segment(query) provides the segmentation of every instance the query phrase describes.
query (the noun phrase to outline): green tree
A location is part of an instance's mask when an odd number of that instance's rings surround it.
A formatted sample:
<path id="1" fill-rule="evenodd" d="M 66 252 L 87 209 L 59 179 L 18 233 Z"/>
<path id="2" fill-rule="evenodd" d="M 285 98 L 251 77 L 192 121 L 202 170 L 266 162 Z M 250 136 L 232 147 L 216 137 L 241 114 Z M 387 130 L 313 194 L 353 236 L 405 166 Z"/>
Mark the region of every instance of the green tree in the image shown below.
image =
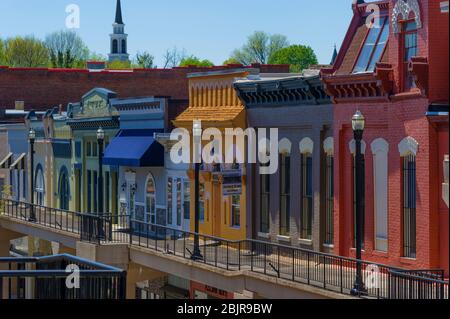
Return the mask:
<path id="1" fill-rule="evenodd" d="M 243 64 L 248 65 L 252 63 L 259 63 L 264 64 L 268 63 L 268 59 L 272 54 L 280 49 L 287 47 L 289 43 L 286 36 L 278 34 L 270 35 L 262 31 L 257 31 L 249 36 L 246 44 L 240 49 L 234 50 L 230 58 Z"/>
<path id="2" fill-rule="evenodd" d="M 290 72 L 300 72 L 310 66 L 318 63 L 317 57 L 314 51 L 311 47 L 302 45 L 291 45 L 291 46 L 277 50 L 270 57 L 268 61 L 269 64 L 290 64 Z"/>
<path id="3" fill-rule="evenodd" d="M 68 68 L 79 67 L 80 65 L 84 65 L 89 55 L 89 51 L 80 36 L 79 36 L 73 31 L 63 31 L 54 32 L 46 36 L 45 44 L 48 49 L 52 66 L 56 68 Z"/>
<path id="4" fill-rule="evenodd" d="M 4 42 L 0 39 L 0 66 L 4 66 L 6 64 L 5 55 L 5 46 Z"/>
<path id="5" fill-rule="evenodd" d="M 234 58 L 230 58 L 226 60 L 223 63 L 223 65 L 234 64 L 241 64 L 241 62 Z"/>
<path id="6" fill-rule="evenodd" d="M 214 66 L 214 64 L 210 61 L 206 59 L 202 60 L 199 59 L 199 58 L 192 55 L 191 56 L 184 58 L 181 60 L 179 66 L 182 67 L 194 66 L 203 67 L 207 67 Z"/>
<path id="7" fill-rule="evenodd" d="M 154 56 L 149 53 L 145 51 L 146 52 L 140 53 L 139 51 L 136 55 L 136 63 L 138 67 L 142 68 L 146 68 L 148 69 L 157 67 L 154 64 Z"/>
<path id="8" fill-rule="evenodd" d="M 89 52 L 88 58 L 87 61 L 92 61 L 105 62 L 107 61 L 107 57 L 101 54 L 99 54 L 95 52 Z"/>
<path id="9" fill-rule="evenodd" d="M 8 39 L 6 43 L 4 58 L 8 66 L 15 67 L 48 67 L 50 63 L 49 58 L 49 53 L 47 48 L 43 42 L 37 39 L 32 36 L 27 36 L 25 37 L 16 37 Z"/>
<path id="10" fill-rule="evenodd" d="M 131 67 L 131 63 L 128 61 L 115 61 L 107 63 L 107 67 L 108 69 L 117 70 L 130 69 Z"/>

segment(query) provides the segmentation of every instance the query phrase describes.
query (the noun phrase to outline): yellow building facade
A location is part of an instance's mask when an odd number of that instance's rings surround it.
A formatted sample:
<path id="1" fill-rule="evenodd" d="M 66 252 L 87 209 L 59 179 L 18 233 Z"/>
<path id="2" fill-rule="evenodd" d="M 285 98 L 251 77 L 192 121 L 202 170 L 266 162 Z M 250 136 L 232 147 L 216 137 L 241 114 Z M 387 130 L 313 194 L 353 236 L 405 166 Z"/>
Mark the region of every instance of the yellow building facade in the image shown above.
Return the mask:
<path id="1" fill-rule="evenodd" d="M 200 175 L 200 222 L 199 233 L 232 240 L 241 240 L 247 238 L 246 193 L 246 180 L 244 164 L 239 166 L 221 163 L 202 165 Z M 176 127 L 188 130 L 192 136 L 193 121 L 201 121 L 203 133 L 207 128 L 217 128 L 223 136 L 222 151 L 224 159 L 226 153 L 231 151 L 225 149 L 225 135 L 226 129 L 246 129 L 246 112 L 233 87 L 234 79 L 248 77 L 248 70 L 238 69 L 193 74 L 189 75 L 189 107 L 172 122 Z M 240 195 L 233 195 L 225 196 L 223 191 L 224 177 L 225 171 L 241 171 L 242 191 Z M 195 222 L 194 165 L 191 165 L 188 174 L 191 183 L 190 224 L 191 231 L 195 230 Z M 203 146 L 210 141 L 202 141 Z"/>

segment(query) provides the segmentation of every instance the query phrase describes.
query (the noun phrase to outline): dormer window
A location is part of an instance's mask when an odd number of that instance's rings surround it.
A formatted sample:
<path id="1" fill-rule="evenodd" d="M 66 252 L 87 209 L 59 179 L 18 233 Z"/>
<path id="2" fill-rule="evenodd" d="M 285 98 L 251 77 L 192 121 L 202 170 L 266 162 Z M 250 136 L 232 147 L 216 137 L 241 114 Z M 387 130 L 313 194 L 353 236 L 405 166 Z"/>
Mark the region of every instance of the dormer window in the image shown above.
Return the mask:
<path id="1" fill-rule="evenodd" d="M 409 20 L 402 23 L 403 55 L 403 63 L 404 85 L 404 90 L 407 91 L 411 89 L 416 87 L 412 74 L 408 71 L 408 65 L 412 57 L 417 56 L 417 25 L 415 20 Z"/>
<path id="2" fill-rule="evenodd" d="M 364 43 L 359 54 L 359 56 L 353 70 L 353 73 L 373 72 L 375 69 L 376 63 L 379 62 L 385 50 L 389 35 L 389 21 L 387 17 L 381 17 L 380 20 L 380 27 L 373 24 L 369 30 Z"/>

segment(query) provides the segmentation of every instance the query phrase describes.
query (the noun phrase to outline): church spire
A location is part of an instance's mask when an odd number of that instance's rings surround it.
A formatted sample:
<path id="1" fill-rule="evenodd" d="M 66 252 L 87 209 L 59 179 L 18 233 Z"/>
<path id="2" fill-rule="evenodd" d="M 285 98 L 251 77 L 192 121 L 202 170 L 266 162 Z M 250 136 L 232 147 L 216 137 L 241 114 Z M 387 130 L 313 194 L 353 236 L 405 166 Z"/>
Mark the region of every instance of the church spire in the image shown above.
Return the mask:
<path id="1" fill-rule="evenodd" d="M 116 10 L 115 23 L 120 24 L 124 24 L 123 21 L 122 17 L 121 2 L 120 0 L 117 0 Z"/>
<path id="2" fill-rule="evenodd" d="M 125 32 L 125 25 L 123 22 L 121 5 L 121 1 L 117 0 L 116 13 L 115 20 L 113 24 L 113 32 L 110 36 L 111 50 L 109 56 L 109 62 L 115 61 L 129 62 L 129 55 L 127 52 L 127 39 L 128 35 Z"/>
<path id="3" fill-rule="evenodd" d="M 331 62 L 331 63 L 329 64 L 334 65 L 335 62 L 338 54 L 337 49 L 335 44 L 334 46 L 334 50 Z"/>

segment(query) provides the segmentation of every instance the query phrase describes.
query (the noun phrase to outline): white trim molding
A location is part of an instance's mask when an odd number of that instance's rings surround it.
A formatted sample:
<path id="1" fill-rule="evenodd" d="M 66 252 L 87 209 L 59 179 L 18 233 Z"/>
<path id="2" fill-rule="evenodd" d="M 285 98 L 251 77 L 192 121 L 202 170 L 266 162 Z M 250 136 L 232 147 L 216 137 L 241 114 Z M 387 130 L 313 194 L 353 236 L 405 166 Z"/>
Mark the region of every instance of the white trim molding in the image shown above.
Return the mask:
<path id="1" fill-rule="evenodd" d="M 284 138 L 279 141 L 279 153 L 282 154 L 291 154 L 292 145 L 291 141 L 287 138 Z"/>
<path id="2" fill-rule="evenodd" d="M 314 147 L 314 143 L 311 138 L 307 137 L 301 140 L 299 144 L 300 152 L 301 154 L 305 154 L 310 153 L 308 154 L 313 154 Z"/>
<path id="3" fill-rule="evenodd" d="M 349 147 L 350 153 L 354 155 L 356 150 L 356 142 L 353 138 L 349 143 Z M 361 143 L 361 153 L 364 154 L 366 153 L 366 144 L 364 140 Z"/>
<path id="4" fill-rule="evenodd" d="M 329 137 L 323 142 L 324 152 L 329 156 L 333 156 L 334 154 L 334 139 L 333 137 Z"/>
<path id="5" fill-rule="evenodd" d="M 375 250 L 386 252 L 388 251 L 388 195 L 389 191 L 388 178 L 388 159 L 389 145 L 387 141 L 382 138 L 378 138 L 373 141 L 371 145 L 371 149 L 373 154 L 374 188 L 374 212 L 375 226 L 374 224 L 375 232 Z"/>
<path id="6" fill-rule="evenodd" d="M 416 156 L 418 152 L 419 148 L 419 145 L 417 141 L 413 138 L 409 136 L 408 136 L 401 141 L 398 146 L 399 152 L 402 157 L 409 155 L 413 155 Z"/>

